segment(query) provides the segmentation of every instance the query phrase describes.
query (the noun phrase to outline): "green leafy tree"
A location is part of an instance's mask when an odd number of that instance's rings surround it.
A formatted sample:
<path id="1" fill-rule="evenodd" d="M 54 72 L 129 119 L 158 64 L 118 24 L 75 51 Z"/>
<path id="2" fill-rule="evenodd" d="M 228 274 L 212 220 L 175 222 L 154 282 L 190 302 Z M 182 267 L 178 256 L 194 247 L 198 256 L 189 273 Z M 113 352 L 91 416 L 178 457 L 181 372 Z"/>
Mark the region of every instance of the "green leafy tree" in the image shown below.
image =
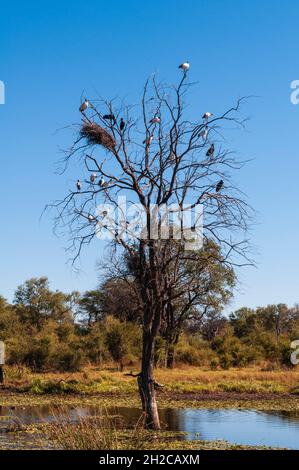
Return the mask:
<path id="1" fill-rule="evenodd" d="M 26 281 L 16 289 L 14 300 L 15 310 L 22 323 L 33 326 L 40 330 L 46 320 L 53 319 L 57 322 L 73 322 L 73 314 L 71 307 L 73 299 L 72 295 L 68 295 L 58 291 L 54 292 L 50 290 L 47 277 L 41 277 L 39 278 L 33 278 Z"/>

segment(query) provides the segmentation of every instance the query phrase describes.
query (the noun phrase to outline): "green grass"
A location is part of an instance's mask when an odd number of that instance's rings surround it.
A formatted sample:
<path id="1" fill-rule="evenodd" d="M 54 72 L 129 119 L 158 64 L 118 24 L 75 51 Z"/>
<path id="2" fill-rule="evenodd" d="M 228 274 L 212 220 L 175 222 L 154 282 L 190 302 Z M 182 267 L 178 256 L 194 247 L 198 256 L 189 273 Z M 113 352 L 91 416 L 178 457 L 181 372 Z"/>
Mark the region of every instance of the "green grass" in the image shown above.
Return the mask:
<path id="1" fill-rule="evenodd" d="M 226 371 L 219 370 L 215 371 L 201 369 L 194 367 L 170 370 L 162 369 L 157 369 L 154 374 L 158 382 L 164 384 L 163 391 L 170 396 L 175 394 L 178 400 L 182 394 L 213 394 L 217 393 L 244 394 L 274 394 L 278 396 L 282 394 L 293 394 L 294 396 L 299 394 L 299 374 L 297 370 L 289 371 L 263 371 L 259 369 L 234 369 Z M 27 393 L 40 396 L 47 395 L 67 395 L 90 396 L 101 395 L 108 398 L 112 396 L 125 397 L 138 397 L 138 393 L 136 379 L 114 370 L 101 370 L 97 368 L 89 368 L 77 373 L 47 373 L 35 374 L 24 368 L 7 368 L 6 372 L 7 380 L 7 386 L 11 391 Z"/>
<path id="2" fill-rule="evenodd" d="M 99 379 L 86 382 L 81 382 L 75 379 L 65 380 L 44 380 L 40 378 L 34 379 L 26 385 L 19 388 L 20 391 L 27 392 L 39 395 L 50 394 L 72 394 L 93 395 L 101 393 L 113 394 L 114 393 L 120 394 L 124 393 L 128 393 L 136 391 L 136 385 L 132 382 L 123 382 L 111 377 L 108 381 L 100 377 Z"/>

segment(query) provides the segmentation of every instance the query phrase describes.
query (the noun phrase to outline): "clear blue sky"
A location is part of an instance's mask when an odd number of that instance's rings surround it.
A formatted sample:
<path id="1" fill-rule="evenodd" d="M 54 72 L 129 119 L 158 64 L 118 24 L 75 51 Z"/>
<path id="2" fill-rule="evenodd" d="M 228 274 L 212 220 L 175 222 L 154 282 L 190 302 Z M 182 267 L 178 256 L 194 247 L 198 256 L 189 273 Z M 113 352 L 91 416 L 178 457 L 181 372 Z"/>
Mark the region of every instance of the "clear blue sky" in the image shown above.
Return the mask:
<path id="1" fill-rule="evenodd" d="M 95 263 L 102 255 L 102 245 L 98 241 L 82 258 L 80 274 L 75 274 L 66 264 L 65 239 L 53 237 L 51 220 L 46 217 L 39 224 L 39 216 L 46 203 L 63 195 L 77 175 L 59 176 L 55 175 L 55 162 L 60 158 L 59 149 L 70 143 L 70 133 L 56 130 L 78 120 L 78 106 L 82 92 L 91 97 L 97 89 L 103 96 L 124 96 L 135 103 L 145 77 L 157 70 L 161 78 L 171 82 L 177 80 L 177 64 L 186 59 L 191 63 L 190 76 L 200 84 L 192 94 L 192 107 L 201 116 L 204 111 L 211 110 L 217 113 L 223 111 L 242 95 L 258 95 L 245 106 L 244 113 L 250 117 L 246 131 L 232 134 L 231 146 L 243 158 L 253 159 L 236 179 L 259 214 L 252 235 L 252 241 L 257 247 L 257 269 L 245 268 L 240 275 L 242 285 L 236 295 L 234 307 L 243 305 L 254 306 L 277 302 L 295 303 L 299 301 L 298 286 L 298 235 L 299 231 L 298 186 L 299 165 L 298 142 L 299 107 L 290 104 L 290 82 L 299 78 L 298 43 L 299 4 L 297 0 L 274 1 L 198 0 L 141 2 L 136 0 L 126 1 L 22 1 L 1 3 L 0 26 L 1 60 L 0 77 L 6 84 L 6 104 L 0 107 L 0 145 L 1 159 L 0 212 L 1 216 L 0 247 L 0 293 L 11 300 L 15 287 L 32 276 L 48 275 L 52 287 L 68 291 L 94 288 L 97 282 Z"/>

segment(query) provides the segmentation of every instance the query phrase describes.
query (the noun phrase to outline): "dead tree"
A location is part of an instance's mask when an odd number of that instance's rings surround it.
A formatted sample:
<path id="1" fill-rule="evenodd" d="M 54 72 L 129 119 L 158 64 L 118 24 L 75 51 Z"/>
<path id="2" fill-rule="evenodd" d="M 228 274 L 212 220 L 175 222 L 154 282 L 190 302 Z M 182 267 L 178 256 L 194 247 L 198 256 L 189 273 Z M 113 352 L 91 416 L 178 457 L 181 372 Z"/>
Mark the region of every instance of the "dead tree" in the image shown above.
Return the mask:
<path id="1" fill-rule="evenodd" d="M 155 77 L 146 82 L 143 90 L 140 107 L 128 106 L 105 100 L 89 101 L 90 105 L 84 112 L 83 122 L 78 127 L 78 136 L 64 159 L 66 169 L 74 158 L 83 165 L 77 190 L 72 190 L 62 199 L 52 204 L 57 210 L 55 228 L 68 228 L 71 242 L 69 248 L 73 262 L 77 260 L 83 248 L 105 232 L 113 237 L 112 243 L 136 258 L 134 277 L 139 285 L 143 316 L 143 346 L 141 368 L 138 378 L 139 389 L 147 428 L 160 428 L 156 399 L 156 384 L 153 373 L 155 339 L 165 316 L 168 301 L 166 275 L 167 267 L 172 260 L 169 256 L 167 237 L 162 236 L 163 217 L 158 216 L 160 209 L 167 207 L 171 216 L 181 215 L 202 204 L 204 212 L 203 237 L 214 241 L 222 247 L 222 263 L 241 265 L 251 263 L 245 251 L 248 244 L 246 236 L 249 208 L 242 195 L 230 180 L 232 171 L 240 169 L 242 165 L 224 146 L 223 134 L 226 124 L 243 125 L 243 121 L 239 117 L 240 100 L 231 108 L 222 114 L 201 118 L 201 112 L 192 121 L 184 108 L 186 93 L 190 86 L 187 79 L 189 72 L 183 72 L 178 85 L 172 87 L 157 83 Z M 105 202 L 119 212 L 124 213 L 118 199 L 119 195 L 126 196 L 128 204 L 138 204 L 143 214 L 142 222 L 138 223 L 124 219 L 111 222 L 105 211 L 98 211 L 97 206 Z M 183 248 L 187 240 L 182 230 Z M 104 116 L 113 116 L 108 121 Z M 123 233 L 130 234 L 126 239 Z M 153 236 L 153 219 L 155 228 Z"/>
<path id="2" fill-rule="evenodd" d="M 5 380 L 4 363 L 5 365 L 5 345 L 3 341 L 1 339 L 0 342 L 0 384 L 4 384 Z"/>

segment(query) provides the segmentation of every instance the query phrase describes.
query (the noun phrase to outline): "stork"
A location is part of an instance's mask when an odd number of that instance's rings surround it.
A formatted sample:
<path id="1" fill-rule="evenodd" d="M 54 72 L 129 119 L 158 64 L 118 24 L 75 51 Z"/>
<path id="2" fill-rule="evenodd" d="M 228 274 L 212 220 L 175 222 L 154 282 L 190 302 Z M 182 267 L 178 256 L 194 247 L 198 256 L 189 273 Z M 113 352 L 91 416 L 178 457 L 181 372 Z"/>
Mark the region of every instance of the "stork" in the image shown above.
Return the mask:
<path id="1" fill-rule="evenodd" d="M 88 100 L 86 98 L 83 103 L 82 102 L 79 108 L 79 110 L 81 113 L 85 113 L 83 112 L 88 108 L 90 104 Z"/>
<path id="2" fill-rule="evenodd" d="M 181 69 L 182 69 L 182 71 L 186 73 L 189 70 L 190 66 L 189 62 L 187 61 L 185 62 L 181 64 L 180 64 L 178 68 Z"/>
<path id="3" fill-rule="evenodd" d="M 206 129 L 202 130 L 201 132 L 199 132 L 198 136 L 205 140 L 207 138 L 208 134 L 208 130 Z"/>
<path id="4" fill-rule="evenodd" d="M 156 124 L 161 122 L 161 121 L 160 117 L 156 115 L 155 117 L 150 120 L 150 124 Z"/>
<path id="5" fill-rule="evenodd" d="M 206 120 L 207 122 L 209 118 L 213 116 L 213 113 L 209 112 L 205 112 L 203 116 L 202 115 L 202 119 Z"/>
<path id="6" fill-rule="evenodd" d="M 146 146 L 150 146 L 150 143 L 151 145 L 153 139 L 153 135 L 151 135 L 143 141 L 143 144 L 146 144 Z"/>

